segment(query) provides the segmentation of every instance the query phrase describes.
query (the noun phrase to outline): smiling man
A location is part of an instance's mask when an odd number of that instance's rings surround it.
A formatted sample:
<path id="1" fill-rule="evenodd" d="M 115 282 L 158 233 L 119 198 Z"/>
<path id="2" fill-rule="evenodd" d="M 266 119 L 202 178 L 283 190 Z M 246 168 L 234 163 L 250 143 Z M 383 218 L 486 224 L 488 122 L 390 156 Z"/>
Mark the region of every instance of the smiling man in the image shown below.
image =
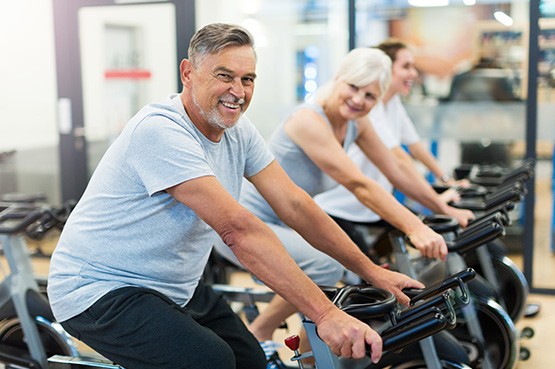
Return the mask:
<path id="1" fill-rule="evenodd" d="M 268 150 L 252 123 L 243 115 L 253 96 L 256 60 L 252 38 L 242 27 L 226 24 L 211 24 L 200 29 L 191 39 L 188 58 L 179 65 L 184 89 L 164 102 L 146 106 L 133 117 L 102 158 L 83 195 L 67 222 L 51 260 L 48 293 L 55 316 L 67 331 L 106 357 L 129 369 L 170 369 L 189 368 L 218 369 L 262 369 L 266 367 L 265 356 L 257 341 L 222 298 L 200 280 L 213 245 L 219 237 L 230 248 L 245 267 L 316 323 L 320 337 L 339 355 L 361 359 L 365 354 L 365 344 L 371 345 L 373 361 L 381 356 L 381 339 L 370 327 L 337 309 L 292 260 L 275 234 L 259 219 L 237 202 L 243 177 L 251 181 L 279 213 L 317 246 L 333 245 L 354 270 L 371 269 L 381 276 L 399 297 L 404 287 L 422 287 L 419 283 L 399 274 L 385 271 L 371 263 L 309 196 L 291 181 Z"/>

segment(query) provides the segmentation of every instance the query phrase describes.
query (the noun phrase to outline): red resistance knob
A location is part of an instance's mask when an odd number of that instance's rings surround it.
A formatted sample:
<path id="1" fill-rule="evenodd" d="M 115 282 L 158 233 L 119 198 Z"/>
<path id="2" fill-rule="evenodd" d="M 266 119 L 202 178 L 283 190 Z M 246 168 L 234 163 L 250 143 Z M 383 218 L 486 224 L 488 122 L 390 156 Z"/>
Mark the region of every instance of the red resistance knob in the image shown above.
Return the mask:
<path id="1" fill-rule="evenodd" d="M 299 349 L 300 343 L 300 337 L 297 335 L 293 335 L 284 339 L 285 345 L 290 349 L 294 351 Z"/>

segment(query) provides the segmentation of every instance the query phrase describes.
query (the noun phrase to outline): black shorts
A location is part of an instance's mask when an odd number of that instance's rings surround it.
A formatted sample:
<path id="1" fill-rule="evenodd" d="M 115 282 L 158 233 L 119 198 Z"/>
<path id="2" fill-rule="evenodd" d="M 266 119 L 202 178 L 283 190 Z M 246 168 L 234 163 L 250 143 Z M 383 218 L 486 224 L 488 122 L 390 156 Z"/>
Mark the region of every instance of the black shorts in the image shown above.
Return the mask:
<path id="1" fill-rule="evenodd" d="M 135 287 L 126 287 L 114 290 L 105 295 L 88 309 L 79 315 L 61 323 L 68 333 L 80 340 L 107 358 L 127 369 L 178 369 L 182 368 L 197 369 L 266 369 L 266 358 L 260 345 L 241 320 L 231 309 L 226 301 L 208 286 L 200 283 L 191 300 L 183 309 L 171 300 L 157 291 Z"/>

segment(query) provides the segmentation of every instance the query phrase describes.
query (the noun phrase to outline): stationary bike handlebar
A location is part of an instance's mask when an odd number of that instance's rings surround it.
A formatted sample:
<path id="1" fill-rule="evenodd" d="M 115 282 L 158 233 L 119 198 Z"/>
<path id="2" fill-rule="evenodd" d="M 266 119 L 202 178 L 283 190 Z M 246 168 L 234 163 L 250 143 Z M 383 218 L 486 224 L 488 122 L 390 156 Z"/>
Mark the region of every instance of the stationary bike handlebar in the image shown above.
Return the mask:
<path id="1" fill-rule="evenodd" d="M 447 326 L 447 322 L 444 316 L 440 313 L 436 311 L 430 311 L 429 313 L 418 316 L 418 318 L 404 324 L 389 327 L 380 334 L 382 341 L 382 351 L 395 351 L 425 338 L 442 330 Z M 298 352 L 300 344 L 300 339 L 298 335 L 294 335 L 287 337 L 284 341 L 286 346 L 295 352 L 296 356 L 292 360 L 298 360 L 303 357 Z M 371 351 L 367 345 L 367 355 L 371 356 Z"/>
<path id="2" fill-rule="evenodd" d="M 468 268 L 464 270 L 446 278 L 442 281 L 432 286 L 421 289 L 404 289 L 403 291 L 410 299 L 410 305 L 413 306 L 420 302 L 448 291 L 456 288 L 460 289 L 463 303 L 468 303 L 467 297 L 469 296 L 466 283 L 475 278 L 476 274 L 475 270 L 471 268 Z"/>
<path id="3" fill-rule="evenodd" d="M 0 203 L 0 234 L 6 234 L 13 235 L 22 232 L 30 225 L 39 219 L 43 215 L 44 209 L 41 207 L 36 205 L 20 203 Z"/>
<path id="4" fill-rule="evenodd" d="M 24 202 L 0 202 L 0 233 L 7 234 L 15 234 L 24 232 L 29 237 L 38 240 L 42 239 L 49 231 L 56 227 L 62 228 L 76 204 L 76 200 L 69 200 L 58 206 L 47 206 L 43 204 Z"/>
<path id="5" fill-rule="evenodd" d="M 507 201 L 477 215 L 476 218 L 469 221 L 469 225 L 475 224 L 480 222 L 484 220 L 490 219 L 494 216 L 498 216 L 501 221 L 503 225 L 511 225 L 511 220 L 509 214 L 515 207 L 515 203 L 512 201 Z"/>
<path id="6" fill-rule="evenodd" d="M 394 296 L 391 292 L 365 284 L 359 284 L 340 287 L 321 286 L 321 288 L 335 305 L 340 309 L 360 320 L 364 321 L 379 318 L 392 313 L 397 309 L 397 302 Z M 461 302 L 466 304 L 468 301 L 468 295 L 466 283 L 476 276 L 476 272 L 472 268 L 469 268 L 456 274 L 448 277 L 439 283 L 423 289 L 404 289 L 403 292 L 411 298 L 410 305 L 413 306 L 420 302 L 427 300 L 433 297 L 437 297 L 454 288 L 459 288 L 461 292 Z M 409 314 L 410 309 L 398 315 L 397 319 L 402 316 L 405 317 L 415 313 L 416 309 Z M 438 305 L 443 305 L 437 300 Z"/>
<path id="7" fill-rule="evenodd" d="M 382 351 L 394 351 L 419 341 L 443 330 L 449 325 L 446 316 L 439 311 L 434 309 L 424 314 L 422 314 L 412 320 L 392 326 L 381 332 L 382 342 Z M 369 356 L 371 354 L 370 350 L 366 350 Z"/>
<path id="8" fill-rule="evenodd" d="M 449 252 L 463 253 L 493 240 L 501 235 L 504 231 L 503 225 L 506 221 L 505 217 L 503 213 L 507 207 L 514 205 L 509 201 L 502 206 L 496 208 L 497 212 L 492 212 L 471 224 L 465 229 L 461 231 L 458 222 L 454 218 L 443 215 L 435 215 L 422 218 L 423 222 L 435 231 L 441 234 L 453 233 L 457 235 L 454 240 L 446 242 Z M 409 240 L 408 244 L 412 245 Z"/>
<path id="9" fill-rule="evenodd" d="M 55 228 L 62 229 L 76 204 L 76 200 L 69 200 L 57 207 L 45 207 L 42 216 L 25 230 L 26 235 L 31 238 L 38 240 L 42 239 L 49 231 Z"/>
<path id="10" fill-rule="evenodd" d="M 424 289 L 409 289 L 402 291 L 412 295 L 411 303 L 422 302 L 403 311 L 400 310 L 395 298 L 390 292 L 367 285 L 354 285 L 337 288 L 325 286 L 321 288 L 339 309 L 371 325 L 371 320 L 389 318 L 392 324 L 379 333 L 382 338 L 383 351 L 394 351 L 419 341 L 444 329 L 453 327 L 456 322 L 456 315 L 454 307 L 453 288 L 458 287 L 465 291 L 464 295 L 468 296 L 467 288 L 465 283 L 472 279 L 477 274 L 470 268 L 447 278 L 440 283 Z M 298 353 L 300 341 L 298 336 L 294 335 L 285 339 L 285 344 L 296 353 L 294 360 L 298 360 L 303 356 Z"/>
<path id="11" fill-rule="evenodd" d="M 491 221 L 491 222 L 482 224 L 478 227 L 469 231 L 464 232 L 455 239 L 456 240 L 446 242 L 447 246 L 449 252 L 455 252 L 460 254 L 476 248 L 497 238 L 504 232 L 504 228 L 496 221 Z"/>
<path id="12" fill-rule="evenodd" d="M 338 289 L 332 301 L 338 308 L 355 317 L 360 320 L 374 319 L 392 313 L 397 306 L 397 302 L 394 296 L 391 292 L 382 289 L 367 285 L 349 285 Z"/>

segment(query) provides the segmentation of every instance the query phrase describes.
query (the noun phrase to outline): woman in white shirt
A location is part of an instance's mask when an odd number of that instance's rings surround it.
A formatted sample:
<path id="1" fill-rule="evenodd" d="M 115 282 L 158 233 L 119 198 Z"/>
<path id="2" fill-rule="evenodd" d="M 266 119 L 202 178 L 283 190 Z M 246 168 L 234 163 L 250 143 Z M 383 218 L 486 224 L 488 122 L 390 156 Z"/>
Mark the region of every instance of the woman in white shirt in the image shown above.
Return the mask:
<path id="1" fill-rule="evenodd" d="M 405 169 L 417 171 L 416 167 L 412 164 L 413 158 L 419 161 L 429 169 L 440 183 L 451 185 L 463 184 L 455 181 L 447 175 L 443 171 L 435 158 L 422 142 L 416 130 L 401 101 L 401 96 L 407 96 L 410 92 L 412 85 L 418 76 L 413 55 L 406 44 L 399 40 L 393 39 L 388 39 L 376 47 L 385 52 L 392 60 L 392 79 L 389 87 L 382 98 L 370 112 L 369 116 L 375 130 L 382 141 L 394 154 L 401 161 L 406 163 Z M 379 215 L 360 203 L 354 195 L 344 187 L 340 186 L 319 195 L 314 198 L 320 206 L 337 221 L 342 228 L 350 235 L 363 251 L 369 252 L 367 243 L 356 230 L 353 223 L 375 224 L 383 228 L 384 223 Z M 382 172 L 370 161 L 357 145 L 352 145 L 348 151 L 349 157 L 357 164 L 364 174 L 378 182 L 389 192 L 393 192 L 393 186 Z M 444 195 L 445 202 L 456 199 L 457 195 L 456 191 L 452 190 Z M 410 155 L 403 149 L 402 144 L 408 148 Z"/>

